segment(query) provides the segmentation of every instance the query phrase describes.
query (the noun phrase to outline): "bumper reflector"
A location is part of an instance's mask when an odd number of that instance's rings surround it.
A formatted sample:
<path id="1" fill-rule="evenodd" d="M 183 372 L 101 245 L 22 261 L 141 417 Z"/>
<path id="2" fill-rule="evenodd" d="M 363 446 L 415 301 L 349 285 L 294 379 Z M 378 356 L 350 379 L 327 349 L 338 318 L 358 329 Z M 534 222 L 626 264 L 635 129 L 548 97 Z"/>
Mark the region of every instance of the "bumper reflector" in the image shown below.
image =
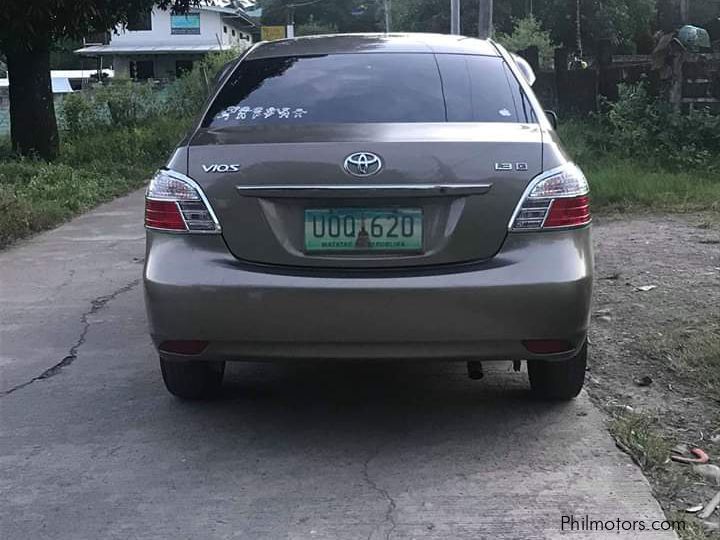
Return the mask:
<path id="1" fill-rule="evenodd" d="M 573 346 L 570 342 L 563 340 L 526 340 L 522 343 L 528 351 L 534 354 L 549 354 L 567 352 L 573 350 Z"/>
<path id="2" fill-rule="evenodd" d="M 202 353 L 207 347 L 209 343 L 207 341 L 193 340 L 171 340 L 162 342 L 159 347 L 160 351 L 178 354 L 191 355 L 196 355 Z"/>

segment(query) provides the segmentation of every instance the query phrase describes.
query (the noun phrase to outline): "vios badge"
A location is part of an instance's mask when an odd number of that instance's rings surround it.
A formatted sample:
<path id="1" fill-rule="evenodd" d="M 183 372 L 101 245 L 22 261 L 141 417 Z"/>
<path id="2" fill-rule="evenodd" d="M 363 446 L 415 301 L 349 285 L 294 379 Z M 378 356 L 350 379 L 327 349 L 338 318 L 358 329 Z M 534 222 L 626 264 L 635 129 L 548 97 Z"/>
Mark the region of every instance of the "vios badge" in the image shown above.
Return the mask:
<path id="1" fill-rule="evenodd" d="M 344 170 L 351 175 L 359 177 L 367 177 L 378 173 L 382 168 L 382 162 L 379 156 L 373 153 L 365 152 L 358 152 L 350 155 L 345 159 L 344 166 Z"/>
<path id="2" fill-rule="evenodd" d="M 239 164 L 213 164 L 207 165 L 203 164 L 202 167 L 205 173 L 216 173 L 237 172 L 241 169 Z"/>

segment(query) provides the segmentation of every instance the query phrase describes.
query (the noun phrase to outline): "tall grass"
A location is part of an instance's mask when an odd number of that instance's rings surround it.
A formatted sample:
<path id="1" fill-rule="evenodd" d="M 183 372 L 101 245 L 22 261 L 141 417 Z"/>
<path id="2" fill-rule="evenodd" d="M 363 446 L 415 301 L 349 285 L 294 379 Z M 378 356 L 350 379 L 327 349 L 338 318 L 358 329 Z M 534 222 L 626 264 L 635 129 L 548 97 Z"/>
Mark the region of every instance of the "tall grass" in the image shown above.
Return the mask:
<path id="1" fill-rule="evenodd" d="M 640 207 L 657 210 L 720 210 L 720 116 L 711 114 L 708 110 L 694 110 L 684 114 L 674 111 L 668 103 L 651 95 L 643 84 L 620 86 L 620 98 L 615 102 L 604 102 L 602 113 L 580 120 L 569 120 L 561 125 L 560 134 L 571 155 L 585 169 L 591 184 L 595 207 L 626 210 Z"/>
<path id="2" fill-rule="evenodd" d="M 174 147 L 181 139 L 206 98 L 220 69 L 237 56 L 236 50 L 210 55 L 196 65 L 190 73 L 161 90 L 150 83 L 140 84 L 119 80 L 86 93 L 69 94 L 59 112 L 59 124 L 62 129 L 60 158 L 51 163 L 13 155 L 6 140 L 0 140 L 0 248 L 17 239 L 51 227 L 79 213 L 143 185 L 155 169 L 165 161 Z"/>
<path id="3" fill-rule="evenodd" d="M 712 159 L 720 159 L 720 155 L 711 157 L 704 162 L 679 166 L 655 159 L 650 154 L 657 152 L 651 142 L 646 154 L 638 151 L 636 156 L 614 148 L 612 144 L 598 141 L 611 141 L 614 134 L 596 119 L 574 120 L 565 121 L 560 127 L 559 134 L 570 155 L 584 170 L 590 183 L 594 208 L 601 211 L 616 210 L 625 212 L 639 209 L 659 211 L 687 211 L 720 210 L 720 168 Z"/>
<path id="4" fill-rule="evenodd" d="M 143 185 L 155 169 L 163 163 L 188 127 L 188 120 L 155 118 L 138 127 L 95 131 L 63 140 L 61 157 L 57 161 L 49 163 L 34 159 L 13 157 L 5 142 L 0 152 L 0 184 L 0 246 L 6 245 L 14 240 L 51 227 L 79 213 Z"/>

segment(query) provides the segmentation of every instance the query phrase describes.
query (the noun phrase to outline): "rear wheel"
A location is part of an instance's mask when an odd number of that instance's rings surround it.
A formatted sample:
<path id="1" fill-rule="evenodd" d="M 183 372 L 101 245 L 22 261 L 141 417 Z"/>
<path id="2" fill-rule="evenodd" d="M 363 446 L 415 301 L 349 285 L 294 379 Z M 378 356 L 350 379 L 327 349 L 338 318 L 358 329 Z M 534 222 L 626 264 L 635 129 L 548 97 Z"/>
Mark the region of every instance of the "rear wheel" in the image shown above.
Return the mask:
<path id="1" fill-rule="evenodd" d="M 166 360 L 161 357 L 160 362 L 163 379 L 168 391 L 179 398 L 192 400 L 212 398 L 218 394 L 221 387 L 224 373 L 225 362 L 189 361 Z"/>
<path id="2" fill-rule="evenodd" d="M 577 396 L 583 388 L 587 361 L 587 343 L 585 343 L 577 355 L 569 359 L 560 361 L 544 360 L 528 360 L 528 371 L 532 392 L 540 398 L 552 400 L 569 400 Z"/>

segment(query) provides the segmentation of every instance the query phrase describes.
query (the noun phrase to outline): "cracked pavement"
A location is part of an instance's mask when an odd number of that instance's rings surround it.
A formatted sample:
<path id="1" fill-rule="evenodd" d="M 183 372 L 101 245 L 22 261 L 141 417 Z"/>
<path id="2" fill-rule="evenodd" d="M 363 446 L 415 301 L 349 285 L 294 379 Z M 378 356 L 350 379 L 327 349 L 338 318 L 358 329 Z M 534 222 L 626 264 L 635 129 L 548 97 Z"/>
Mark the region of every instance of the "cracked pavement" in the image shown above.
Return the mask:
<path id="1" fill-rule="evenodd" d="M 469 381 L 463 364 L 378 362 L 364 363 L 241 364 L 228 367 L 223 398 L 210 403 L 183 403 L 166 394 L 146 328 L 140 278 L 143 255 L 142 194 L 138 191 L 0 254 L 0 526 L 3 539 L 227 538 L 258 539 L 537 539 L 566 537 L 559 528 L 562 514 L 597 519 L 664 520 L 643 475 L 613 444 L 598 413 L 585 394 L 570 404 L 545 404 L 528 398 L 526 375 L 513 373 L 510 365 L 491 366 L 482 381 Z M 574 533 L 570 538 L 676 538 L 670 533 Z"/>

